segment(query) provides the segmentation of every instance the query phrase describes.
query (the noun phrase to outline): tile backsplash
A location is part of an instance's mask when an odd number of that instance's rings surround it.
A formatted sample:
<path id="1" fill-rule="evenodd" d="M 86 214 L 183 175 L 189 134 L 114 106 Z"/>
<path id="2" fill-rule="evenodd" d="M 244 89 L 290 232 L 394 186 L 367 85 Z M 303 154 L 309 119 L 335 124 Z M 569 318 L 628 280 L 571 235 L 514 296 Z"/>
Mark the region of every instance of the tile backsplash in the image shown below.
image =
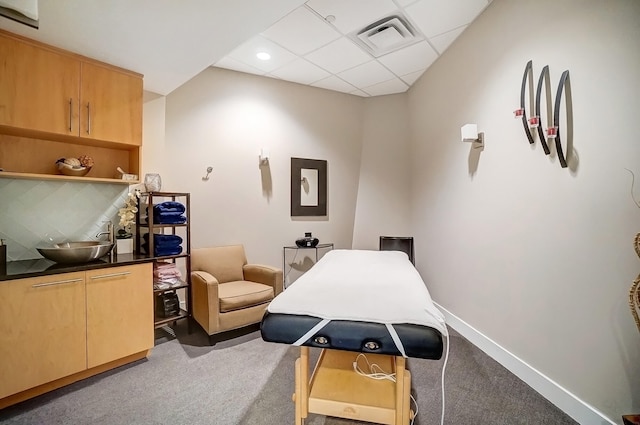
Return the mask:
<path id="1" fill-rule="evenodd" d="M 106 221 L 112 221 L 117 229 L 119 218 L 117 214 L 129 191 L 129 186 L 119 184 L 10 179 L 0 178 L 0 238 L 4 239 L 7 246 L 7 260 L 11 261 L 42 258 L 35 248 L 46 241 L 61 242 L 67 240 L 96 240 L 96 234 L 106 230 Z"/>

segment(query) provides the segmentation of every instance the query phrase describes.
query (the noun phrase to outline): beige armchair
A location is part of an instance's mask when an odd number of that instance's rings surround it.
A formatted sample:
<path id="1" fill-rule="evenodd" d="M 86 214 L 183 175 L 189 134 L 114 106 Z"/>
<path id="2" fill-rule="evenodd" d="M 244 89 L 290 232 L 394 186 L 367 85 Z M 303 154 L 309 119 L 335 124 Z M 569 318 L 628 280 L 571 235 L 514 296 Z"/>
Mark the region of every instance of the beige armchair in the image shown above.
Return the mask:
<path id="1" fill-rule="evenodd" d="M 213 336 L 222 332 L 239 328 L 260 322 L 270 301 L 283 290 L 283 274 L 281 269 L 264 265 L 248 264 L 243 245 L 193 249 L 191 257 L 191 276 L 193 307 L 193 316 L 196 321 L 207 333 L 213 343 Z"/>

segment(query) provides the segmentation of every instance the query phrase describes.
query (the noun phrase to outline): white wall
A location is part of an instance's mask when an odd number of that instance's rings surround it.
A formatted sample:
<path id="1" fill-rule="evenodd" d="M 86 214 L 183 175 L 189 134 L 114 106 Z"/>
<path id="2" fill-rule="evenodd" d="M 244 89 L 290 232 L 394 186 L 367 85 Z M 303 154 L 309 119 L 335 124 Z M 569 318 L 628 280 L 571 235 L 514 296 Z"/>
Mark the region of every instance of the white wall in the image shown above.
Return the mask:
<path id="1" fill-rule="evenodd" d="M 166 156 L 165 145 L 165 121 L 166 97 L 155 93 L 145 91 L 143 98 L 143 135 L 142 162 L 141 181 L 143 181 L 145 173 L 160 173 L 165 167 Z"/>
<path id="2" fill-rule="evenodd" d="M 631 200 L 629 167 L 640 177 L 640 147 L 636 129 L 640 105 L 640 2 L 633 0 L 600 1 L 596 0 L 541 0 L 534 2 L 495 0 L 409 91 L 412 155 L 412 224 L 416 239 L 430 241 L 416 250 L 418 267 L 435 300 L 447 310 L 615 422 L 621 424 L 621 415 L 640 411 L 640 337 L 628 307 L 628 290 L 640 269 L 631 241 L 639 230 L 640 211 Z M 570 70 L 573 105 L 574 156 L 570 169 L 561 169 L 556 155 L 545 156 L 539 144 L 529 146 L 520 121 L 511 112 L 519 106 L 520 83 L 526 62 L 533 59 L 535 82 L 543 65 L 550 67 L 554 97 L 561 71 Z M 470 144 L 460 142 L 460 126 L 475 122 L 485 134 L 485 151 L 473 151 Z"/>
<path id="3" fill-rule="evenodd" d="M 333 242 L 337 248 L 351 248 L 359 176 L 362 133 L 362 99 L 354 96 L 221 69 L 209 68 L 166 97 L 166 112 L 165 165 L 162 171 L 163 190 L 191 192 L 192 202 L 192 243 L 194 248 L 239 243 L 244 244 L 249 261 L 282 266 L 282 247 L 311 232 L 323 242 Z M 328 160 L 328 216 L 324 218 L 292 218 L 290 214 L 290 157 Z M 261 148 L 269 149 L 271 157 L 268 167 L 259 167 L 258 156 Z M 207 166 L 214 167 L 209 180 L 203 181 Z"/>
<path id="4" fill-rule="evenodd" d="M 380 235 L 410 236 L 409 223 L 410 189 L 409 142 L 407 96 L 403 94 L 365 99 L 363 118 L 363 138 L 355 225 L 353 235 L 353 249 L 378 249 Z"/>

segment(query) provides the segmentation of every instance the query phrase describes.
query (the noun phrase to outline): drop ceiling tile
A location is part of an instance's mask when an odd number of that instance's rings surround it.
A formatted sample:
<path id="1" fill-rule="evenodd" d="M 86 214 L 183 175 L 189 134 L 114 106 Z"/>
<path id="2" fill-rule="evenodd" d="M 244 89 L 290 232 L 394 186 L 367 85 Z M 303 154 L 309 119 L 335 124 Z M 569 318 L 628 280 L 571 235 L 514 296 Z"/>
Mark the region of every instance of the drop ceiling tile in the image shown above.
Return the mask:
<path id="1" fill-rule="evenodd" d="M 397 5 L 391 0 L 310 0 L 305 4 L 314 10 L 320 15 L 325 18 L 329 15 L 335 16 L 335 20 L 333 24 L 342 34 L 347 34 L 353 31 L 361 29 L 398 9 Z"/>
<path id="2" fill-rule="evenodd" d="M 319 48 L 340 37 L 342 35 L 332 27 L 332 26 L 305 7 L 299 7 L 262 33 L 261 35 L 289 50 L 298 55 L 303 55 Z"/>
<path id="3" fill-rule="evenodd" d="M 235 60 L 246 64 L 265 72 L 270 72 L 294 60 L 297 56 L 273 42 L 259 35 L 254 37 L 237 48 L 230 53 L 229 57 Z M 255 56 L 259 52 L 266 52 L 271 55 L 271 59 L 267 61 L 260 60 Z"/>
<path id="4" fill-rule="evenodd" d="M 357 46 L 346 37 L 343 37 L 305 56 L 306 59 L 330 72 L 335 74 L 369 61 L 373 58 Z"/>
<path id="5" fill-rule="evenodd" d="M 470 23 L 473 19 L 481 13 L 488 4 L 486 0 L 450 0 L 446 1 L 436 0 L 422 0 L 405 8 L 405 12 L 418 26 L 427 38 L 433 37 Z"/>
<path id="6" fill-rule="evenodd" d="M 214 66 L 241 72 L 259 75 L 264 75 L 265 72 L 256 68 L 227 56 L 216 62 Z"/>
<path id="7" fill-rule="evenodd" d="M 467 27 L 467 25 L 465 25 L 445 33 L 434 37 L 429 40 L 431 43 L 440 54 L 444 52 L 451 44 Z"/>
<path id="8" fill-rule="evenodd" d="M 350 93 L 356 90 L 357 88 L 348 83 L 333 75 L 331 76 L 316 82 L 311 85 L 316 87 L 339 91 L 341 92 Z"/>
<path id="9" fill-rule="evenodd" d="M 405 75 L 401 75 L 401 79 L 410 86 L 414 84 L 417 80 L 425 71 L 425 69 L 424 69 Z"/>
<path id="10" fill-rule="evenodd" d="M 395 78 L 390 80 L 386 81 L 370 86 L 363 88 L 365 92 L 372 96 L 376 96 L 400 93 L 407 91 L 408 85 L 398 78 Z"/>
<path id="11" fill-rule="evenodd" d="M 437 59 L 438 55 L 428 42 L 423 41 L 397 51 L 388 54 L 376 59 L 398 76 L 402 76 L 421 69 L 425 69 L 433 63 Z"/>
<path id="12" fill-rule="evenodd" d="M 339 77 L 358 88 L 366 87 L 385 81 L 389 80 L 395 77 L 393 73 L 392 73 L 378 62 L 374 60 L 350 69 L 338 74 Z"/>
<path id="13" fill-rule="evenodd" d="M 298 59 L 270 73 L 270 74 L 282 79 L 303 84 L 309 84 L 327 77 L 330 75 L 328 72 L 303 59 Z"/>
<path id="14" fill-rule="evenodd" d="M 350 92 L 350 94 L 355 95 L 362 97 L 371 97 L 368 94 L 361 90 L 356 90 L 352 92 Z"/>

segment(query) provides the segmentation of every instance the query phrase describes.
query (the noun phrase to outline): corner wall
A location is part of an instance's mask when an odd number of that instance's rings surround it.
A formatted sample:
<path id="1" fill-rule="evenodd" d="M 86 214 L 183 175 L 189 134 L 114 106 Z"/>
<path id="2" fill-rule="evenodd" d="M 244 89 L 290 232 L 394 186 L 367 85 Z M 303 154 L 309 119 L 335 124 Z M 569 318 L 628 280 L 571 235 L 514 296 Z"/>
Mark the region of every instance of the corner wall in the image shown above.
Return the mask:
<path id="1" fill-rule="evenodd" d="M 435 300 L 459 320 L 574 395 L 614 423 L 621 423 L 621 415 L 640 411 L 640 338 L 628 307 L 628 289 L 640 270 L 640 263 L 631 245 L 638 230 L 640 212 L 630 197 L 631 176 L 624 168 L 632 169 L 640 177 L 640 145 L 635 128 L 640 107 L 640 2 L 627 0 L 605 2 L 581 0 L 523 2 L 495 0 L 409 91 L 412 165 L 412 228 L 418 240 L 430 241 L 416 250 L 418 267 Z M 554 98 L 561 72 L 570 70 L 573 105 L 574 156 L 569 169 L 561 169 L 556 153 L 546 157 L 538 142 L 530 147 L 521 124 L 511 112 L 519 106 L 520 86 L 526 62 L 533 59 L 535 83 L 543 65 L 549 65 Z M 484 151 L 473 150 L 470 144 L 460 142 L 460 126 L 473 122 L 486 134 Z M 581 423 L 594 423 L 588 415 Z"/>
<path id="2" fill-rule="evenodd" d="M 283 246 L 289 246 L 306 232 L 311 232 L 323 243 L 333 242 L 336 248 L 351 248 L 358 186 L 362 132 L 362 99 L 354 96 L 216 68 L 208 68 L 166 97 L 166 136 L 165 165 L 162 172 L 163 186 L 166 190 L 191 192 L 192 198 L 192 243 L 194 248 L 244 243 L 249 261 L 283 267 Z M 324 218 L 297 218 L 290 215 L 290 157 L 328 160 L 328 216 Z M 270 151 L 269 166 L 259 166 L 259 153 L 262 148 Z M 300 270 L 311 265 L 302 253 L 293 263 Z M 208 166 L 214 167 L 208 180 L 203 180 Z M 287 264 L 285 275 L 293 271 Z"/>
<path id="3" fill-rule="evenodd" d="M 353 236 L 353 249 L 377 249 L 379 245 L 379 236 L 411 236 L 409 221 L 410 189 L 410 174 L 409 135 L 407 97 L 405 93 L 397 95 L 383 96 L 365 99 L 364 105 L 361 161 Z"/>

